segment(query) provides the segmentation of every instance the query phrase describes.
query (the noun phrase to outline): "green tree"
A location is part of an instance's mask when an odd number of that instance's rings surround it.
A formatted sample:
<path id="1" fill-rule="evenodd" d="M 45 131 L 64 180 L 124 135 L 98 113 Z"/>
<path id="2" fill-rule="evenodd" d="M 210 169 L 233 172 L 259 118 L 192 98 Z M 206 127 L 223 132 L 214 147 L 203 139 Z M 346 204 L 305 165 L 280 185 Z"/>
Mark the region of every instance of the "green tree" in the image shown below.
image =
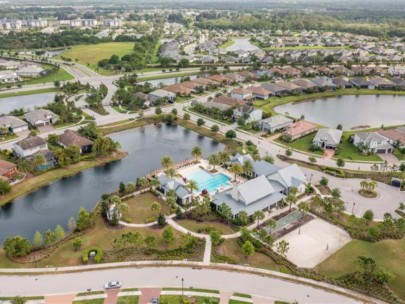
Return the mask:
<path id="1" fill-rule="evenodd" d="M 155 110 L 155 114 L 157 115 L 161 115 L 162 113 L 162 109 L 160 107 L 156 107 Z"/>
<path id="2" fill-rule="evenodd" d="M 225 137 L 229 139 L 235 139 L 237 135 L 235 131 L 233 130 L 229 130 L 225 133 Z"/>
<path id="3" fill-rule="evenodd" d="M 155 237 L 151 235 L 147 235 L 144 241 L 147 246 L 152 248 L 156 246 L 156 239 Z"/>
<path id="4" fill-rule="evenodd" d="M 211 130 L 214 134 L 215 133 L 219 132 L 220 129 L 218 125 L 215 124 L 211 126 Z"/>
<path id="5" fill-rule="evenodd" d="M 329 181 L 328 178 L 327 178 L 323 176 L 320 181 L 320 183 L 319 181 L 320 185 L 325 186 L 327 186 Z"/>
<path id="6" fill-rule="evenodd" d="M 55 231 L 53 231 L 50 229 L 49 229 L 44 232 L 44 241 L 45 247 L 49 247 L 53 245 L 57 242 L 57 237 Z"/>
<path id="7" fill-rule="evenodd" d="M 270 231 L 276 227 L 277 223 L 274 219 L 270 219 L 267 221 L 267 225 L 270 230 Z"/>
<path id="8" fill-rule="evenodd" d="M 368 222 L 366 223 L 373 221 L 374 217 L 374 213 L 373 211 L 369 209 L 370 210 L 366 210 L 363 215 L 363 218 Z"/>
<path id="9" fill-rule="evenodd" d="M 16 257 L 23 257 L 27 255 L 31 252 L 32 248 L 32 246 L 28 239 L 25 238 L 21 236 L 16 236 L 14 237 L 6 238 L 4 242 L 3 243 L 3 249 L 6 255 L 13 258 Z"/>
<path id="10" fill-rule="evenodd" d="M 213 245 L 216 246 L 220 244 L 222 239 L 221 234 L 218 230 L 215 229 L 210 231 L 210 237 Z"/>
<path id="11" fill-rule="evenodd" d="M 55 232 L 57 240 L 59 241 L 65 238 L 66 236 L 65 230 L 64 230 L 62 226 L 58 225 L 57 225 L 55 229 Z"/>
<path id="12" fill-rule="evenodd" d="M 126 191 L 126 186 L 124 182 L 120 182 L 119 187 L 119 193 L 124 194 Z"/>
<path id="13" fill-rule="evenodd" d="M 68 221 L 68 224 L 69 232 L 74 232 L 76 229 L 77 225 L 76 221 L 74 217 L 70 217 Z"/>
<path id="14" fill-rule="evenodd" d="M 255 249 L 253 245 L 250 241 L 245 241 L 245 242 L 242 246 L 242 251 L 246 258 L 248 258 L 248 257 L 253 255 L 255 251 Z"/>
<path id="15" fill-rule="evenodd" d="M 211 154 L 208 158 L 208 160 L 209 164 L 213 166 L 215 171 L 215 167 L 218 165 L 220 165 L 220 158 L 218 154 Z"/>
<path id="16" fill-rule="evenodd" d="M 198 118 L 197 121 L 197 125 L 200 127 L 204 125 L 205 124 L 205 120 L 201 118 Z"/>
<path id="17" fill-rule="evenodd" d="M 169 244 L 173 243 L 175 239 L 174 233 L 172 228 L 170 227 L 168 227 L 164 229 L 163 233 L 163 237 L 165 241 Z"/>
<path id="18" fill-rule="evenodd" d="M 258 210 L 254 212 L 253 217 L 254 220 L 257 221 L 257 227 L 259 226 L 260 222 L 261 219 L 262 221 L 265 217 L 265 215 L 263 211 L 262 210 Z"/>
<path id="19" fill-rule="evenodd" d="M 296 196 L 298 189 L 296 187 L 292 187 L 289 191 L 288 195 L 285 197 L 285 201 L 288 205 L 289 203 L 289 211 L 291 211 L 292 205 L 296 203 L 297 202 L 297 198 Z"/>
<path id="20" fill-rule="evenodd" d="M 286 255 L 289 249 L 289 243 L 287 241 L 283 240 L 278 243 L 277 242 L 276 250 L 281 256 L 286 257 Z"/>
<path id="21" fill-rule="evenodd" d="M 222 217 L 228 222 L 232 219 L 232 211 L 230 207 L 224 203 L 222 203 L 220 207 L 220 211 L 219 212 Z"/>
<path id="22" fill-rule="evenodd" d="M 73 246 L 75 251 L 77 251 L 82 245 L 82 239 L 78 237 L 76 237 L 73 241 Z"/>
<path id="23" fill-rule="evenodd" d="M 253 165 L 250 160 L 246 160 L 243 162 L 242 169 L 244 174 L 249 175 L 252 173 L 253 169 Z"/>
<path id="24" fill-rule="evenodd" d="M 342 158 L 338 158 L 336 162 L 337 166 L 340 167 L 344 167 L 345 166 L 345 162 Z"/>
<path id="25" fill-rule="evenodd" d="M 2 179 L 0 179 L 0 195 L 4 195 L 10 192 L 11 191 L 11 187 L 9 183 L 6 181 Z"/>
<path id="26" fill-rule="evenodd" d="M 161 163 L 163 167 L 163 168 L 167 169 L 173 166 L 174 163 L 172 158 L 169 156 L 164 156 L 161 161 Z"/>
<path id="27" fill-rule="evenodd" d="M 162 227 L 163 226 L 166 224 L 166 219 L 165 217 L 161 212 L 158 217 L 157 224 L 158 222 L 158 226 Z"/>
<path id="28" fill-rule="evenodd" d="M 199 188 L 197 182 L 196 182 L 193 180 L 189 180 L 186 186 L 187 189 L 191 191 L 189 192 L 198 191 Z"/>
<path id="29" fill-rule="evenodd" d="M 92 221 L 90 213 L 85 209 L 83 207 L 79 209 L 76 226 L 76 230 L 78 231 L 82 231 L 88 228 L 92 225 Z"/>
<path id="30" fill-rule="evenodd" d="M 195 146 L 192 150 L 191 155 L 192 153 L 192 155 L 196 160 L 197 161 L 202 155 L 202 151 L 200 147 L 199 146 Z"/>
<path id="31" fill-rule="evenodd" d="M 334 199 L 339 199 L 341 196 L 341 192 L 339 188 L 334 188 L 333 190 L 332 188 L 332 192 L 331 194 Z"/>
<path id="32" fill-rule="evenodd" d="M 183 120 L 188 121 L 190 120 L 190 114 L 188 113 L 184 113 L 183 118 Z"/>
<path id="33" fill-rule="evenodd" d="M 229 167 L 229 171 L 233 173 L 234 173 L 234 179 L 236 182 L 237 178 L 237 175 L 241 174 L 243 171 L 243 170 L 242 166 L 238 163 L 234 162 L 236 163 L 231 163 L 233 164 Z"/>
<path id="34" fill-rule="evenodd" d="M 33 248 L 38 249 L 43 247 L 44 243 L 43 237 L 41 232 L 40 231 L 36 231 L 34 235 L 34 236 L 32 244 Z"/>

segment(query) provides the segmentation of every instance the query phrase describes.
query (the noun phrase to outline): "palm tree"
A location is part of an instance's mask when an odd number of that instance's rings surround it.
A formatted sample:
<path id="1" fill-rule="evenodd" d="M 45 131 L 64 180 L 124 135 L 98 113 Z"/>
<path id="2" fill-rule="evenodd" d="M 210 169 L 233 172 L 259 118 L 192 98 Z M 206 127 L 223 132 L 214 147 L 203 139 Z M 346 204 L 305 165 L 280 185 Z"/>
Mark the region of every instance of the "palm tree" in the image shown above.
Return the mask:
<path id="1" fill-rule="evenodd" d="M 368 182 L 366 180 L 362 180 L 360 183 L 360 185 L 363 190 L 367 188 L 368 186 Z"/>
<path id="2" fill-rule="evenodd" d="M 253 170 L 253 166 L 251 162 L 249 160 L 245 160 L 242 167 L 243 167 L 243 173 L 247 175 L 250 175 Z"/>
<path id="3" fill-rule="evenodd" d="M 171 167 L 170 167 L 166 170 L 165 171 L 166 175 L 167 175 L 172 178 L 177 174 L 177 172 L 175 168 Z"/>
<path id="4" fill-rule="evenodd" d="M 155 188 L 160 186 L 160 183 L 158 179 L 157 178 L 153 178 L 150 182 L 150 185 L 153 189 L 157 189 Z"/>
<path id="5" fill-rule="evenodd" d="M 253 217 L 256 221 L 257 219 L 257 228 L 259 225 L 261 219 L 262 221 L 265 217 L 265 215 L 263 211 L 259 210 L 258 210 L 254 212 Z"/>
<path id="6" fill-rule="evenodd" d="M 293 203 L 294 205 L 297 201 L 297 199 L 296 194 L 298 189 L 296 187 L 292 187 L 289 192 L 289 193 L 285 199 L 285 200 L 289 205 L 289 211 L 291 211 L 292 205 Z"/>
<path id="7" fill-rule="evenodd" d="M 226 163 L 230 160 L 230 153 L 226 151 L 221 152 L 219 154 L 220 162 L 222 165 Z"/>
<path id="8" fill-rule="evenodd" d="M 234 180 L 236 181 L 237 175 L 242 173 L 243 171 L 243 170 L 242 166 L 238 163 L 233 163 L 229 169 L 229 171 L 235 174 L 235 176 Z"/>
<path id="9" fill-rule="evenodd" d="M 238 217 L 240 221 L 240 222 L 242 225 L 246 225 L 248 222 L 249 218 L 247 212 L 243 211 L 241 211 L 240 213 L 239 211 Z"/>
<path id="10" fill-rule="evenodd" d="M 162 166 L 166 169 L 170 168 L 174 164 L 173 159 L 169 156 L 164 156 L 161 161 Z"/>
<path id="11" fill-rule="evenodd" d="M 202 151 L 200 147 L 199 146 L 195 146 L 192 150 L 191 155 L 192 153 L 192 155 L 196 160 L 196 161 L 201 157 L 202 153 Z"/>
<path id="12" fill-rule="evenodd" d="M 40 154 L 36 154 L 32 162 L 33 167 L 36 168 L 39 166 L 46 164 L 46 160 L 44 156 L 45 155 Z"/>
<path id="13" fill-rule="evenodd" d="M 186 186 L 186 188 L 190 190 L 190 192 L 193 192 L 194 190 L 196 191 L 200 190 L 199 189 L 197 182 L 196 182 L 193 180 L 189 180 Z"/>
<path id="14" fill-rule="evenodd" d="M 270 230 L 270 231 L 276 227 L 277 223 L 274 219 L 269 219 L 267 223 L 267 225 Z"/>
<path id="15" fill-rule="evenodd" d="M 209 164 L 213 166 L 215 171 L 215 166 L 220 164 L 220 158 L 218 154 L 211 154 L 208 158 L 208 160 Z"/>

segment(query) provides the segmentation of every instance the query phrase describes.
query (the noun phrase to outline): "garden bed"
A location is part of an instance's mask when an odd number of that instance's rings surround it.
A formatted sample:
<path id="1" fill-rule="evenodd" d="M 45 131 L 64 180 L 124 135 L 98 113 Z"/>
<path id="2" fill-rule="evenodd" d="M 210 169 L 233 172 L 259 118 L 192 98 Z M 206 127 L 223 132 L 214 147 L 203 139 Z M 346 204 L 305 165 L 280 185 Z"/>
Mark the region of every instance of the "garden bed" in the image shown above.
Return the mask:
<path id="1" fill-rule="evenodd" d="M 368 198 L 376 198 L 378 195 L 379 194 L 375 191 L 366 189 L 361 189 L 357 192 L 362 196 Z"/>

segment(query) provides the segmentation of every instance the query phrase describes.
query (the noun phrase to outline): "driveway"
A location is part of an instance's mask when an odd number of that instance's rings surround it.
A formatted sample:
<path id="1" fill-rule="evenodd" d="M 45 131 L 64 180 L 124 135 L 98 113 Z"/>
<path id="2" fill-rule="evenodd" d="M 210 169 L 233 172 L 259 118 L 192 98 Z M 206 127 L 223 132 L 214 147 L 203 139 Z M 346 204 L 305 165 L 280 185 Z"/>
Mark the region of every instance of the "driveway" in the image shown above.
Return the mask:
<path id="1" fill-rule="evenodd" d="M 346 179 L 338 178 L 316 171 L 305 168 L 301 168 L 306 175 L 312 182 L 313 184 L 317 184 L 323 175 L 329 179 L 329 186 L 331 189 L 336 188 L 340 188 L 342 199 L 345 203 L 346 208 L 346 212 L 354 214 L 359 217 L 362 217 L 365 211 L 369 209 L 374 212 L 374 219 L 378 220 L 382 220 L 385 212 L 391 213 L 394 218 L 399 218 L 395 211 L 399 206 L 399 202 L 405 202 L 405 192 L 400 192 L 399 189 L 383 183 L 377 183 L 376 190 L 379 194 L 377 198 L 366 198 L 358 194 L 358 190 L 360 190 L 360 183 L 363 179 Z"/>
<path id="2" fill-rule="evenodd" d="M 160 298 L 161 290 L 163 289 L 159 288 L 142 288 L 141 290 L 140 288 L 141 295 L 139 300 L 139 304 L 149 304 L 151 299 L 154 298 Z"/>

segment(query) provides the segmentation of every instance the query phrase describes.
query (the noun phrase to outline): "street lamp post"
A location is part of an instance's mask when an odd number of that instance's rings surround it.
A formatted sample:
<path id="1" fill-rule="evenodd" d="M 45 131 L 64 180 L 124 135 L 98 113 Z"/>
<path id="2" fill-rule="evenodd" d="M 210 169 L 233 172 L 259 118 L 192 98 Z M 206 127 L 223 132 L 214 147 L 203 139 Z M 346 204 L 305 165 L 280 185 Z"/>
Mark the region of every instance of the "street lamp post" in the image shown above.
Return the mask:
<path id="1" fill-rule="evenodd" d="M 181 279 L 182 283 L 182 297 L 184 297 L 184 278 Z"/>
<path id="2" fill-rule="evenodd" d="M 354 212 L 355 202 L 353 202 L 352 213 L 353 216 Z"/>

